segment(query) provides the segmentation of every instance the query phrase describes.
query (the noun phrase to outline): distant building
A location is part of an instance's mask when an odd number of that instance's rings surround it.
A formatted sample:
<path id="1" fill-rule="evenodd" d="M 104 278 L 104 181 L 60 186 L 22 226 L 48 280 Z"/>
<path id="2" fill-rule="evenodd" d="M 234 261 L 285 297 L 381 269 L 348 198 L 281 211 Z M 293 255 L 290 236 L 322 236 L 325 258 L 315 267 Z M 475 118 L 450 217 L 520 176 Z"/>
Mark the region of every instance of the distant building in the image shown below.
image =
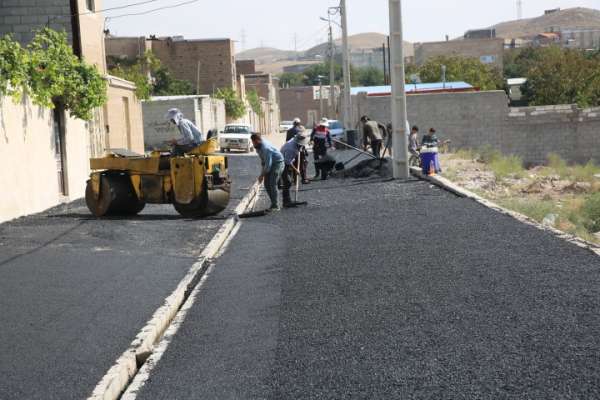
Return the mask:
<path id="1" fill-rule="evenodd" d="M 135 59 L 150 49 L 157 57 L 172 73 L 175 78 L 190 82 L 199 90 L 199 94 L 212 94 L 217 88 L 235 88 L 237 75 L 234 54 L 234 42 L 230 39 L 217 39 L 187 40 L 180 36 L 158 38 L 153 35 L 149 38 L 131 37 L 115 37 L 111 36 L 106 38 L 106 57 L 121 59 Z"/>
<path id="2" fill-rule="evenodd" d="M 586 49 L 600 49 L 600 29 L 587 28 L 570 28 L 561 30 L 561 41 L 564 46 L 569 48 Z"/>
<path id="3" fill-rule="evenodd" d="M 326 117 L 333 120 L 335 116 L 327 115 L 329 96 L 328 86 L 323 88 L 324 114 L 320 113 L 320 86 L 305 86 L 303 87 L 298 87 L 284 88 L 280 90 L 280 98 L 281 120 L 292 120 L 297 117 L 301 119 L 303 124 L 308 127 L 311 127 L 322 118 Z M 340 88 L 336 87 L 334 104 L 336 104 Z"/>
<path id="4" fill-rule="evenodd" d="M 302 73 L 311 67 L 315 65 L 314 61 L 313 63 L 300 63 L 292 65 L 288 65 L 283 67 L 283 72 L 286 73 Z"/>
<path id="5" fill-rule="evenodd" d="M 415 61 L 417 65 L 423 65 L 431 58 L 439 56 L 459 56 L 471 58 L 475 58 L 486 64 L 492 64 L 501 69 L 503 69 L 504 39 L 496 38 L 494 39 L 474 39 L 458 40 L 437 42 L 419 43 L 415 44 Z"/>
<path id="6" fill-rule="evenodd" d="M 496 38 L 496 30 L 494 29 L 479 29 L 477 30 L 470 30 L 465 33 L 464 38 L 467 39 L 491 39 Z"/>
<path id="7" fill-rule="evenodd" d="M 458 81 L 460 82 L 449 82 L 425 83 L 405 84 L 405 90 L 407 94 L 441 93 L 468 92 L 477 91 L 478 89 L 467 83 Z M 365 93 L 369 96 L 390 96 L 392 92 L 392 87 L 388 85 L 386 86 L 356 87 L 351 88 L 351 93 L 353 96 L 361 93 Z"/>
<path id="8" fill-rule="evenodd" d="M 548 32 L 546 33 L 540 33 L 534 37 L 532 42 L 534 47 L 547 47 L 553 45 L 561 45 L 561 34 L 556 32 Z"/>
<path id="9" fill-rule="evenodd" d="M 238 76 L 241 75 L 248 75 L 255 74 L 257 73 L 255 60 L 236 60 L 236 71 Z"/>
<path id="10" fill-rule="evenodd" d="M 381 71 L 385 70 L 384 69 L 384 54 L 383 48 L 376 48 L 372 49 L 365 49 L 355 50 L 351 51 L 350 56 L 350 62 L 354 67 L 359 68 L 375 68 Z M 385 57 L 387 57 L 386 53 Z"/>
<path id="11" fill-rule="evenodd" d="M 527 82 L 527 78 L 511 78 L 506 80 L 507 84 L 509 98 L 511 102 L 511 106 L 524 106 L 527 104 L 522 103 L 523 96 L 521 88 Z"/>

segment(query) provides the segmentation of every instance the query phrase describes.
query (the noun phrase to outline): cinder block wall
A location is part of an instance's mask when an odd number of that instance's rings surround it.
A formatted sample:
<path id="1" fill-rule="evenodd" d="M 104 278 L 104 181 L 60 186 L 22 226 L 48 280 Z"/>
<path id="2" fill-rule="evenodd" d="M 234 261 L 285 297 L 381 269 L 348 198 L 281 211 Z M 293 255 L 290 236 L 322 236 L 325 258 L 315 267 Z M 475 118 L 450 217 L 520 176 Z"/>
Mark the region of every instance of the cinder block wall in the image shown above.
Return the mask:
<path id="1" fill-rule="evenodd" d="M 165 115 L 170 108 L 178 108 L 184 115 L 188 119 L 198 126 L 206 138 L 206 136 L 209 130 L 214 130 L 221 131 L 225 125 L 225 106 L 223 101 L 210 98 L 206 96 L 174 96 L 172 97 L 161 97 L 142 102 L 144 131 L 144 138 L 146 150 L 151 150 L 154 148 L 166 148 L 164 142 L 174 138 L 179 138 L 180 134 L 178 130 L 173 124 L 169 124 L 165 119 Z"/>
<path id="2" fill-rule="evenodd" d="M 453 148 L 479 148 L 489 145 L 507 154 L 513 154 L 521 156 L 526 164 L 541 164 L 545 162 L 549 153 L 556 153 L 570 162 L 583 163 L 593 160 L 600 163 L 600 108 L 583 110 L 574 105 L 539 107 L 509 108 L 506 94 L 502 91 L 410 95 L 407 99 L 408 118 L 411 125 L 418 125 L 423 133 L 433 126 L 442 139 L 451 139 Z M 364 93 L 353 97 L 353 116 L 355 123 L 360 115 L 367 115 L 383 123 L 391 122 L 391 108 L 389 96 L 381 97 L 367 97 Z"/>

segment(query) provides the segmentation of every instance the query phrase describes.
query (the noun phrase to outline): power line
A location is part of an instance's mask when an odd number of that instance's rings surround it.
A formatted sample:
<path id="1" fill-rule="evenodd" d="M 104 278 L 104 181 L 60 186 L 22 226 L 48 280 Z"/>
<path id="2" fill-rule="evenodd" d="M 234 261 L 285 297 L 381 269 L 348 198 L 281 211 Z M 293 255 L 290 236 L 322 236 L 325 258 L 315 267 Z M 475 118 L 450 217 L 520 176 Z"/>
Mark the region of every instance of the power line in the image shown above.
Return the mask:
<path id="1" fill-rule="evenodd" d="M 172 9 L 199 2 L 201 0 L 189 0 L 191 1 L 180 2 L 182 3 L 175 4 L 168 6 L 159 7 L 154 9 L 148 10 L 142 12 L 134 13 L 123 14 L 115 16 L 107 17 L 107 20 L 111 20 L 125 17 L 145 15 L 159 11 L 168 9 Z"/>

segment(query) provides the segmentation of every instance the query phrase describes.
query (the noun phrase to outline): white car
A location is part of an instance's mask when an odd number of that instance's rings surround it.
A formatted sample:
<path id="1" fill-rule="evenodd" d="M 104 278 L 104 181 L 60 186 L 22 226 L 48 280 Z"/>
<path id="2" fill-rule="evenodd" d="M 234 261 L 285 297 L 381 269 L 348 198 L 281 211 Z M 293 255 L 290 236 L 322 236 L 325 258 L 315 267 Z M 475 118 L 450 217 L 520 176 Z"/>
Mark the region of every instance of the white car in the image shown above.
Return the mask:
<path id="1" fill-rule="evenodd" d="M 225 152 L 233 150 L 241 150 L 245 152 L 250 152 L 254 149 L 251 141 L 252 127 L 248 125 L 235 125 L 226 125 L 224 129 L 219 136 L 219 143 L 221 151 Z"/>
<path id="2" fill-rule="evenodd" d="M 337 140 L 343 140 L 345 135 L 345 130 L 342 123 L 340 121 L 336 120 L 330 120 L 328 121 L 330 133 L 331 138 Z"/>
<path id="3" fill-rule="evenodd" d="M 279 127 L 280 133 L 287 133 L 287 131 L 293 127 L 293 121 L 282 121 Z"/>

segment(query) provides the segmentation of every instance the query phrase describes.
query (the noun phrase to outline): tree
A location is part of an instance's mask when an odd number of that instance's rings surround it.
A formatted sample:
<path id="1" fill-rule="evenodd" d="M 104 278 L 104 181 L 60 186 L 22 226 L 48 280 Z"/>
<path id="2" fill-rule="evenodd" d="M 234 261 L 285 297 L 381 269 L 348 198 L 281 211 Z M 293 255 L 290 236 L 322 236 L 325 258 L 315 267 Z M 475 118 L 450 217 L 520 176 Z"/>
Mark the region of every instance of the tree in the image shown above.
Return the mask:
<path id="1" fill-rule="evenodd" d="M 526 76 L 528 80 L 522 89 L 523 95 L 530 105 L 570 104 L 575 103 L 582 107 L 596 106 L 600 105 L 600 60 L 594 56 L 590 57 L 580 50 L 570 49 L 563 49 L 556 46 L 536 49 L 533 57 L 529 58 L 526 65 L 527 69 Z"/>
<path id="2" fill-rule="evenodd" d="M 357 68 L 355 72 L 358 83 L 362 86 L 377 86 L 384 85 L 385 81 L 383 71 L 377 68 L 373 67 L 366 67 L 364 68 Z"/>
<path id="3" fill-rule="evenodd" d="M 262 106 L 261 100 L 256 90 L 252 89 L 252 90 L 248 91 L 246 95 L 249 104 L 252 110 L 257 114 L 262 114 L 263 111 Z"/>
<path id="4" fill-rule="evenodd" d="M 235 120 L 240 118 L 244 116 L 246 112 L 246 107 L 236 91 L 231 88 L 224 88 L 222 89 L 217 89 L 215 94 L 215 98 L 224 100 L 225 104 L 227 118 L 228 117 Z"/>
<path id="5" fill-rule="evenodd" d="M 110 73 L 114 75 L 133 82 L 136 86 L 136 95 L 141 99 L 148 99 L 154 95 L 160 96 L 179 95 L 191 95 L 196 93 L 192 84 L 188 81 L 175 79 L 167 67 L 163 66 L 159 59 L 149 50 L 143 56 L 133 60 L 123 60 L 113 57 L 108 59 L 111 65 Z"/>
<path id="6" fill-rule="evenodd" d="M 296 87 L 301 86 L 303 85 L 304 75 L 300 73 L 296 73 L 287 72 L 283 73 L 279 76 L 280 80 L 280 83 L 281 87 Z"/>
<path id="7" fill-rule="evenodd" d="M 496 68 L 485 64 L 478 60 L 479 59 L 456 56 L 441 56 L 432 58 L 419 68 L 419 74 L 421 81 L 427 83 L 440 82 L 442 79 L 442 66 L 446 65 L 446 81 L 464 81 L 482 90 L 492 90 L 504 88 L 501 72 Z"/>

